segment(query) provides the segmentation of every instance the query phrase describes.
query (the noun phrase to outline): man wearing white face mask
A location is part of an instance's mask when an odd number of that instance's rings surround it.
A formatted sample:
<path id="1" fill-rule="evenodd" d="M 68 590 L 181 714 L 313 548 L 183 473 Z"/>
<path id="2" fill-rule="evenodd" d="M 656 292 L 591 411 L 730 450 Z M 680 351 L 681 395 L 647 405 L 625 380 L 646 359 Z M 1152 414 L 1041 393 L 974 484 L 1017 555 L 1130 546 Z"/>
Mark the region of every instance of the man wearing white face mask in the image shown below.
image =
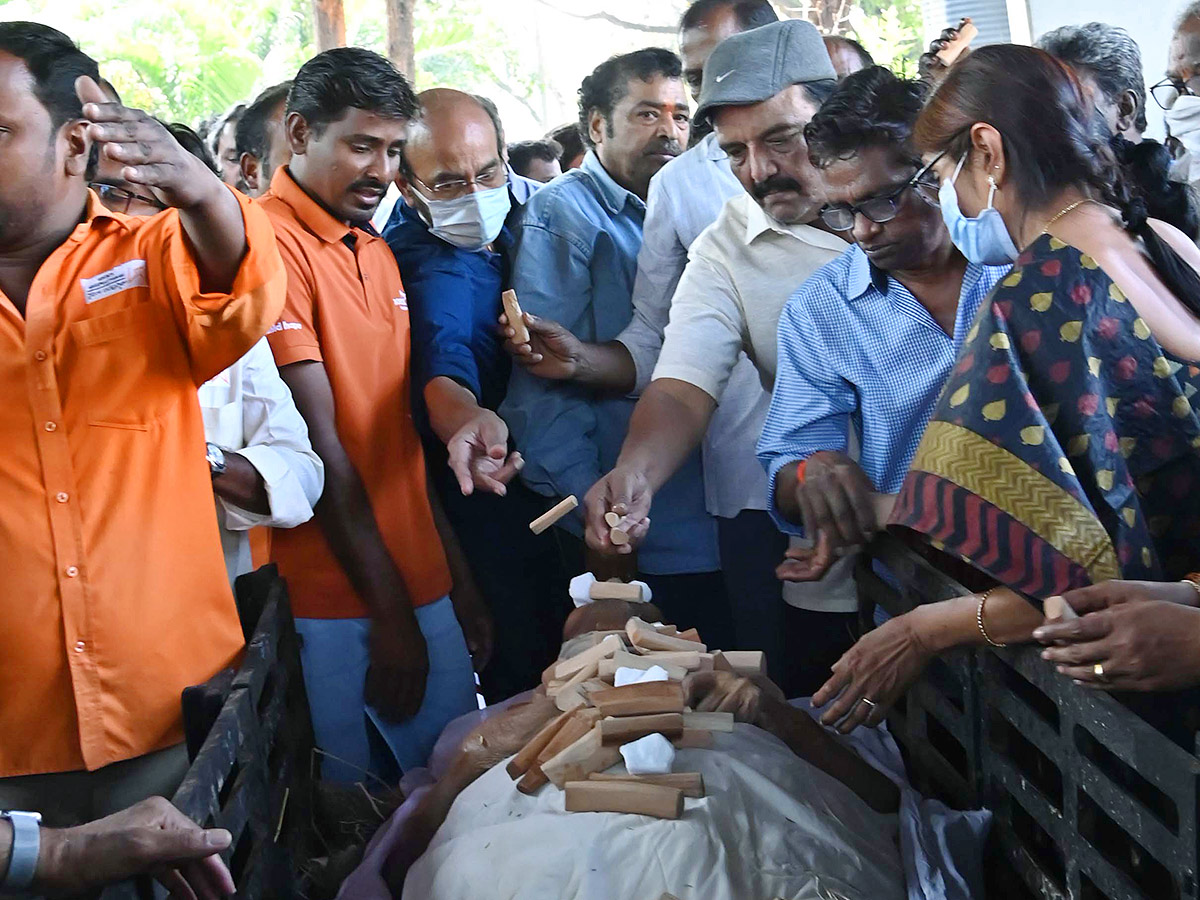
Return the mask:
<path id="1" fill-rule="evenodd" d="M 437 89 L 421 93 L 422 117 L 412 125 L 403 154 L 398 184 L 402 195 L 382 231 L 397 260 L 407 290 L 412 326 L 414 377 L 424 403 L 415 411 L 432 479 L 496 621 L 493 659 L 480 675 L 486 699 L 494 702 L 536 685 L 545 666 L 555 657 L 566 612 L 567 581 L 552 532 L 533 536 L 526 524 L 544 511 L 545 501 L 511 476 L 521 465 L 520 455 L 508 453 L 508 428 L 495 412 L 507 392 L 510 364 L 494 325 L 501 310 L 500 292 L 509 286 L 512 241 L 506 222 L 520 213 L 521 205 L 511 187 L 498 123 L 476 97 L 458 91 Z"/>
<path id="2" fill-rule="evenodd" d="M 1194 186 L 1200 185 L 1200 2 L 1193 2 L 1186 7 L 1180 17 L 1170 46 L 1166 78 L 1151 88 L 1152 97 L 1163 108 L 1169 137 L 1177 156 L 1176 171 L 1179 180 L 1187 180 Z"/>

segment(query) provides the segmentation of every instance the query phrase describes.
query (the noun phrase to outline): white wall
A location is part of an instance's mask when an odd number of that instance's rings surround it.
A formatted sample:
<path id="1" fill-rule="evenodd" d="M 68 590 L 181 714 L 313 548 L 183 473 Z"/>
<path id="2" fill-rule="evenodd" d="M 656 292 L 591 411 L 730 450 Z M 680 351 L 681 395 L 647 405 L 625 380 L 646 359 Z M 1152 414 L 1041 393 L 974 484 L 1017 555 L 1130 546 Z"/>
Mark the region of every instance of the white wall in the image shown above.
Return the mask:
<path id="1" fill-rule="evenodd" d="M 1062 25 L 1099 21 L 1121 26 L 1127 30 L 1140 46 L 1148 86 L 1160 81 L 1165 72 L 1168 47 L 1176 16 L 1186 4 L 1186 0 L 1027 0 L 1032 35 L 1035 39 L 1045 32 Z M 1148 136 L 1160 139 L 1164 136 L 1161 110 L 1148 96 L 1147 111 L 1149 123 Z"/>

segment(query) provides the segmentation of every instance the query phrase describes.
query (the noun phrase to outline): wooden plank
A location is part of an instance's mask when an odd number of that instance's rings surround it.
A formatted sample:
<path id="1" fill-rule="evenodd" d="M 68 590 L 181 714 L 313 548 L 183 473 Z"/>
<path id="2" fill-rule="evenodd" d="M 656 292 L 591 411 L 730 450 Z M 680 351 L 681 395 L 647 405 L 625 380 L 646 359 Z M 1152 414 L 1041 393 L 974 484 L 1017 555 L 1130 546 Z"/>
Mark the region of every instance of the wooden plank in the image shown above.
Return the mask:
<path id="1" fill-rule="evenodd" d="M 515 780 L 523 776 L 536 762 L 538 756 L 567 722 L 572 714 L 564 712 L 553 719 L 534 735 L 530 740 L 509 762 L 506 769 L 511 778 Z"/>
<path id="2" fill-rule="evenodd" d="M 683 793 L 679 789 L 657 785 L 619 782 L 573 781 L 565 784 L 565 807 L 568 812 L 612 812 L 651 816 L 662 819 L 677 819 L 682 815 L 684 806 Z"/>
<path id="3" fill-rule="evenodd" d="M 636 716 L 614 717 L 602 719 L 600 723 L 602 740 L 605 746 L 620 746 L 657 732 L 669 738 L 681 735 L 684 727 L 684 715 L 676 713 Z"/>
<path id="4" fill-rule="evenodd" d="M 658 651 L 650 650 L 642 653 L 640 657 L 660 666 L 665 663 L 681 667 L 689 671 L 711 671 L 713 667 L 713 655 L 708 653 L 695 650 L 689 651 Z"/>
<path id="5" fill-rule="evenodd" d="M 587 668 L 603 659 L 611 656 L 625 647 L 619 636 L 609 635 L 599 643 L 574 656 L 560 662 L 556 665 L 553 676 L 554 680 L 570 678 L 581 670 Z"/>
<path id="6" fill-rule="evenodd" d="M 630 640 L 637 648 L 644 650 L 655 650 L 684 652 L 689 651 L 705 652 L 708 648 L 701 642 L 691 641 L 668 635 L 662 633 L 638 617 L 633 617 L 627 622 L 626 630 Z"/>
<path id="7" fill-rule="evenodd" d="M 644 683 L 611 688 L 588 695 L 589 699 L 603 716 L 648 715 L 662 713 L 682 713 L 684 706 L 684 695 L 681 683 L 668 681 Z"/>
<path id="8" fill-rule="evenodd" d="M 589 587 L 589 595 L 592 600 L 603 600 L 608 599 L 632 601 L 642 601 L 644 597 L 642 585 L 620 582 L 602 581 L 596 581 Z"/>
<path id="9" fill-rule="evenodd" d="M 543 764 L 541 768 L 545 776 L 557 787 L 561 789 L 567 782 L 586 779 L 591 773 L 598 772 L 618 764 L 621 760 L 619 748 L 604 746 L 599 723 L 588 733 Z"/>
<path id="10" fill-rule="evenodd" d="M 531 794 L 547 783 L 548 779 L 541 768 L 542 765 L 590 731 L 600 718 L 600 712 L 590 709 L 583 709 L 572 712 L 569 718 L 538 755 L 535 763 L 525 772 L 517 786 L 522 793 Z"/>
<path id="11" fill-rule="evenodd" d="M 509 326 L 514 330 L 513 343 L 528 343 L 531 338 L 523 318 L 523 313 L 516 294 L 514 290 L 506 290 L 502 292 L 502 304 Z"/>
<path id="12" fill-rule="evenodd" d="M 750 675 L 765 674 L 766 668 L 765 655 L 763 651 L 724 651 L 724 656 L 737 674 Z"/>
<path id="13" fill-rule="evenodd" d="M 682 632 L 678 632 L 677 637 L 680 639 L 690 641 L 697 643 L 702 643 L 699 633 L 696 628 L 691 628 Z"/>
<path id="14" fill-rule="evenodd" d="M 697 772 L 644 775 L 633 775 L 625 773 L 597 773 L 589 774 L 588 781 L 618 781 L 638 783 L 645 783 L 676 788 L 682 791 L 685 797 L 696 799 L 703 798 L 705 794 L 705 788 L 702 774 Z"/>
<path id="15" fill-rule="evenodd" d="M 598 669 L 600 678 L 612 678 L 618 668 L 631 668 L 645 671 L 656 665 L 662 667 L 667 673 L 669 679 L 675 681 L 682 681 L 687 674 L 688 669 L 665 660 L 647 656 L 639 656 L 623 651 L 619 651 L 610 659 L 602 660 Z M 696 663 L 699 668 L 698 657 Z"/>
<path id="16" fill-rule="evenodd" d="M 682 717 L 684 729 L 701 730 L 715 732 L 729 733 L 733 731 L 734 717 L 732 713 L 722 712 L 685 712 Z"/>
<path id="17" fill-rule="evenodd" d="M 531 531 L 535 534 L 541 534 L 558 521 L 578 506 L 578 499 L 572 494 L 561 501 L 541 516 L 532 521 L 529 526 Z"/>

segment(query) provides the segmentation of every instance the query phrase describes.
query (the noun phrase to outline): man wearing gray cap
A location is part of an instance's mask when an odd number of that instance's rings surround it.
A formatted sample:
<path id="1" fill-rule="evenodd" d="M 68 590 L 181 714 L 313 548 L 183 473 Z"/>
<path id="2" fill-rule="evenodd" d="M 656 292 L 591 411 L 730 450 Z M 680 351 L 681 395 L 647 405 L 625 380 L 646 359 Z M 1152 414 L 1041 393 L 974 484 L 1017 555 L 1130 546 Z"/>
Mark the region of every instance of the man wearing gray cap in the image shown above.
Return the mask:
<path id="1" fill-rule="evenodd" d="M 706 64 L 697 118 L 711 118 L 717 138 L 745 192 L 729 200 L 716 222 L 696 239 L 672 302 L 671 317 L 653 379 L 637 405 L 616 467 L 592 488 L 585 501 L 589 545 L 611 552 L 629 552 L 611 545 L 603 516 L 612 508 L 638 523 L 633 535 L 645 534 L 653 494 L 701 439 L 743 350 L 755 365 L 765 389 L 772 389 L 776 370 L 776 328 L 786 299 L 809 275 L 847 249 L 846 241 L 812 225 L 823 202 L 818 175 L 809 162 L 802 130 L 836 85 L 836 76 L 818 31 L 808 23 L 791 19 L 732 36 L 718 46 Z M 822 683 L 829 667 L 852 642 L 856 596 L 847 559 L 818 583 L 785 585 L 784 598 L 793 609 L 787 657 L 804 661 L 784 677 L 789 694 L 811 692 Z M 784 611 L 780 607 L 768 656 L 783 657 Z"/>

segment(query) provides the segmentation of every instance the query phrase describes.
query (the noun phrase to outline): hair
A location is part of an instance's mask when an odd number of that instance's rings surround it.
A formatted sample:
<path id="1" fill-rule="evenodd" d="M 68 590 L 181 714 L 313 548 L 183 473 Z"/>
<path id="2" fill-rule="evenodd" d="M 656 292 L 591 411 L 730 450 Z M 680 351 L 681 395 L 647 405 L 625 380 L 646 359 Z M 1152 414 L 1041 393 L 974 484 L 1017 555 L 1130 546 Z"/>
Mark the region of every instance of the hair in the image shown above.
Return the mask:
<path id="1" fill-rule="evenodd" d="M 1200 237 L 1200 214 L 1197 210 L 1195 195 L 1187 183 L 1170 180 L 1169 173 L 1174 156 L 1162 143 L 1149 139 L 1134 143 L 1119 135 L 1111 137 L 1110 145 L 1123 171 L 1129 190 L 1144 201 L 1149 216 L 1169 223 L 1195 241 Z"/>
<path id="2" fill-rule="evenodd" d="M 560 164 L 565 172 L 570 162 L 586 150 L 578 121 L 559 126 L 546 135 L 546 139 L 558 144 L 561 149 L 559 160 Z"/>
<path id="3" fill-rule="evenodd" d="M 1200 0 L 1195 0 L 1189 4 L 1177 15 L 1175 27 L 1177 29 L 1190 20 L 1200 18 Z"/>
<path id="4" fill-rule="evenodd" d="M 236 126 L 236 149 L 239 155 L 248 154 L 260 160 L 264 160 L 269 151 L 269 140 L 267 130 L 268 123 L 274 113 L 280 106 L 285 105 L 292 82 L 287 81 L 265 88 L 247 107 Z"/>
<path id="5" fill-rule="evenodd" d="M 97 63 L 88 56 L 65 34 L 48 26 L 33 22 L 16 21 L 0 23 L 0 49 L 22 60 L 33 77 L 34 83 L 33 93 L 49 114 L 54 133 L 64 124 L 82 117 L 82 105 L 76 93 L 75 82 L 79 76 L 88 76 L 99 83 L 100 77 Z"/>
<path id="6" fill-rule="evenodd" d="M 678 30 L 683 31 L 702 26 L 705 18 L 714 11 L 721 9 L 731 9 L 740 30 L 745 31 L 779 21 L 779 17 L 769 0 L 696 0 L 683 12 Z"/>
<path id="7" fill-rule="evenodd" d="M 220 172 L 214 159 L 208 150 L 204 142 L 193 129 L 182 123 L 166 123 L 159 120 L 180 145 L 184 149 L 203 162 L 210 171 L 219 176 Z"/>
<path id="8" fill-rule="evenodd" d="M 471 94 L 472 98 L 480 105 L 487 114 L 493 125 L 496 134 L 498 155 L 503 159 L 506 143 L 505 132 L 498 108 L 490 98 L 477 94 Z"/>
<path id="9" fill-rule="evenodd" d="M 364 110 L 389 119 L 415 119 L 419 111 L 419 104 L 410 84 L 389 60 L 374 52 L 357 47 L 341 47 L 322 52 L 304 64 L 294 78 L 287 99 L 286 114 L 299 113 L 317 136 L 331 123 L 338 120 L 352 108 Z"/>
<path id="10" fill-rule="evenodd" d="M 218 117 L 209 130 L 206 138 L 209 150 L 214 158 L 219 158 L 219 143 L 223 132 L 228 125 L 232 124 L 236 127 L 247 107 L 245 103 L 239 102 Z"/>
<path id="11" fill-rule="evenodd" d="M 1200 316 L 1200 277 L 1149 224 L 1147 200 L 1131 189 L 1111 147 L 1094 126 L 1097 117 L 1070 67 L 1039 49 L 1014 45 L 994 45 L 981 47 L 952 66 L 919 117 L 914 132 L 915 145 L 923 152 L 947 151 L 958 159 L 970 150 L 970 128 L 977 123 L 988 123 L 1000 133 L 1015 195 L 1028 206 L 1043 204 L 1064 188 L 1075 185 L 1120 210 L 1127 231 L 1142 240 L 1149 259 L 1166 286 L 1190 310 Z"/>
<path id="12" fill-rule="evenodd" d="M 660 48 L 647 48 L 633 52 L 612 57 L 599 65 L 591 74 L 585 77 L 579 90 L 579 127 L 584 140 L 588 146 L 592 146 L 589 130 L 589 118 L 593 112 L 598 112 L 607 122 L 607 134 L 612 135 L 612 114 L 615 107 L 626 95 L 628 82 L 636 78 L 646 82 L 659 75 L 677 79 L 682 77 L 682 66 L 679 58 L 671 51 Z"/>
<path id="13" fill-rule="evenodd" d="M 919 82 L 900 79 L 883 66 L 873 66 L 847 76 L 805 127 L 805 136 L 813 165 L 822 168 L 839 160 L 851 158 L 867 147 L 889 147 L 915 162 L 920 159 L 912 144 L 912 131 L 924 101 L 924 92 Z"/>
<path id="14" fill-rule="evenodd" d="M 875 62 L 872 56 L 861 43 L 854 39 L 843 35 L 827 35 L 822 37 L 827 46 L 830 44 L 840 44 L 849 48 L 857 57 L 862 67 L 866 68 L 874 66 Z"/>
<path id="15" fill-rule="evenodd" d="M 1102 92 L 1112 101 L 1126 91 L 1132 91 L 1136 98 L 1135 125 L 1139 132 L 1147 129 L 1145 78 L 1139 46 L 1124 28 L 1103 23 L 1094 22 L 1086 24 L 1064 26 L 1044 34 L 1036 43 L 1039 48 L 1074 67 L 1082 69 L 1093 78 Z"/>
<path id="16" fill-rule="evenodd" d="M 549 162 L 559 161 L 563 151 L 561 145 L 552 140 L 530 140 L 512 144 L 508 146 L 509 163 L 516 172 L 524 177 L 527 173 L 527 168 L 529 163 L 534 160 L 543 160 Z"/>

